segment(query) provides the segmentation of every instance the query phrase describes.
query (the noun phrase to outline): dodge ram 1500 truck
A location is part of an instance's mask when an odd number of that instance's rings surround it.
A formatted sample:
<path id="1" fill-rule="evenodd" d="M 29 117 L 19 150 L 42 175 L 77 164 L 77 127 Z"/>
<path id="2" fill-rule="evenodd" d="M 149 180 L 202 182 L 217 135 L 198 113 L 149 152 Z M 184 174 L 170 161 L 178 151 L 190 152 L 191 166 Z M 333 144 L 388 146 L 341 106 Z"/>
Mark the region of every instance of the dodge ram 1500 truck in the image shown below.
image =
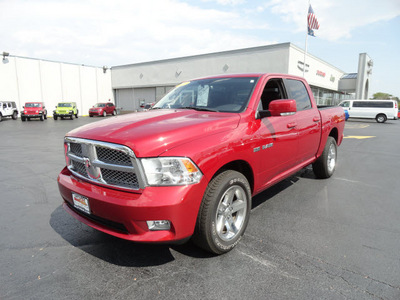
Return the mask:
<path id="1" fill-rule="evenodd" d="M 239 242 L 248 224 L 252 198 L 256 194 L 311 164 L 316 178 L 328 178 L 334 173 L 337 160 L 337 146 L 342 144 L 345 116 L 342 107 L 318 109 L 309 85 L 303 78 L 279 74 L 241 74 L 216 76 L 198 79 L 180 84 L 159 101 L 150 111 L 126 115 L 86 125 L 66 134 L 64 145 L 66 166 L 58 176 L 58 185 L 67 212 L 80 221 L 96 229 L 120 238 L 138 242 L 182 242 L 192 237 L 195 243 L 206 250 L 216 254 L 228 252 Z"/>

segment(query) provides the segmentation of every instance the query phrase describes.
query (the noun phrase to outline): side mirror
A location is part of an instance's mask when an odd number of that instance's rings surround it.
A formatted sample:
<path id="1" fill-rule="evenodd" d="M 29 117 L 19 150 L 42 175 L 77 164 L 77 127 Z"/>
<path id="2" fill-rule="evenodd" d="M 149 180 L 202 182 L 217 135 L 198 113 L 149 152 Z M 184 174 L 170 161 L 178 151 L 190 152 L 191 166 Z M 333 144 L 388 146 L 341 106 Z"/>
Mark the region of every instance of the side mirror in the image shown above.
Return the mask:
<path id="1" fill-rule="evenodd" d="M 22 106 L 22 108 L 25 108 L 25 106 Z"/>
<path id="2" fill-rule="evenodd" d="M 296 101 L 292 99 L 286 99 L 282 100 L 275 100 L 270 102 L 269 107 L 269 111 L 271 114 L 271 116 L 283 116 L 292 115 L 296 113 L 297 111 L 296 105 Z"/>

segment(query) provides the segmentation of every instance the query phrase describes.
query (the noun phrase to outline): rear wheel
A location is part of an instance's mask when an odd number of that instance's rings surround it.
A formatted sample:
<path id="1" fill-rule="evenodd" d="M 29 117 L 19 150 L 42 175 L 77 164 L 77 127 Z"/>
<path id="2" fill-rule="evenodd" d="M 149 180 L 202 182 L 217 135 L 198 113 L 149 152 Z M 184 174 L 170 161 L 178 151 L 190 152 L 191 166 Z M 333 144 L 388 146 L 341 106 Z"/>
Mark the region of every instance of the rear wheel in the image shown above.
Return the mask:
<path id="1" fill-rule="evenodd" d="M 243 235 L 248 224 L 251 207 L 251 193 L 250 186 L 245 176 L 237 171 L 228 170 L 214 177 L 209 184 L 203 197 L 197 220 L 196 228 L 193 240 L 198 246 L 206 250 L 215 254 L 220 254 L 228 252 L 235 247 Z"/>
<path id="2" fill-rule="evenodd" d="M 1 112 L 0 115 L 0 122 L 1 122 L 3 118 Z"/>
<path id="3" fill-rule="evenodd" d="M 328 137 L 324 150 L 322 154 L 312 166 L 313 168 L 314 173 L 317 178 L 323 179 L 331 177 L 335 171 L 337 158 L 337 145 L 335 139 L 332 137 Z"/>
<path id="4" fill-rule="evenodd" d="M 106 111 L 103 111 L 103 117 L 106 117 L 107 114 Z"/>
<path id="5" fill-rule="evenodd" d="M 117 115 L 117 111 L 115 109 L 112 114 L 114 115 L 112 116 L 116 116 Z"/>
<path id="6" fill-rule="evenodd" d="M 387 119 L 385 115 L 384 114 L 380 114 L 376 116 L 376 120 L 378 123 L 382 123 L 386 122 Z"/>
<path id="7" fill-rule="evenodd" d="M 12 119 L 15 120 L 17 119 L 17 113 L 15 110 L 12 116 Z"/>
<path id="8" fill-rule="evenodd" d="M 40 121 L 44 121 L 44 116 L 43 113 L 40 117 Z"/>

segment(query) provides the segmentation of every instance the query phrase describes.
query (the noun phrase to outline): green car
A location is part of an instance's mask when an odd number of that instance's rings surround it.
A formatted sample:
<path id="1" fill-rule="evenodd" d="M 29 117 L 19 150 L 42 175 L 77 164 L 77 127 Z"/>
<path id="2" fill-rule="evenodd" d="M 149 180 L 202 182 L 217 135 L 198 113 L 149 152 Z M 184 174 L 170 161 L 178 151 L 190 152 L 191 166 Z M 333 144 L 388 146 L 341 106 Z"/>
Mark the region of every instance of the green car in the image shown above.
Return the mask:
<path id="1" fill-rule="evenodd" d="M 53 112 L 53 117 L 55 121 L 59 117 L 63 119 L 64 117 L 68 117 L 72 120 L 74 115 L 77 119 L 78 117 L 78 110 L 76 104 L 76 102 L 61 102 L 57 104 L 56 108 Z"/>

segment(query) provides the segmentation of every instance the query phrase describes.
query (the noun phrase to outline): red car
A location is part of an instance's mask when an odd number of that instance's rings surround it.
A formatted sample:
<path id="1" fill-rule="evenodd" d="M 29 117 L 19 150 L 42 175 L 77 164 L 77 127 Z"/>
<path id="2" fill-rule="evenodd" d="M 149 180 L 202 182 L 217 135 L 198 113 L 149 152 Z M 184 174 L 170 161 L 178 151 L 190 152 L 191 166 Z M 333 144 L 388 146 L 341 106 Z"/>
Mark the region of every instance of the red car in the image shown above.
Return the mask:
<path id="1" fill-rule="evenodd" d="M 23 110 L 21 112 L 21 120 L 24 121 L 27 119 L 28 121 L 32 118 L 38 118 L 42 121 L 47 118 L 47 111 L 44 102 L 28 102 L 23 106 Z"/>
<path id="2" fill-rule="evenodd" d="M 90 117 L 97 116 L 101 116 L 105 117 L 107 114 L 111 114 L 115 116 L 117 113 L 117 111 L 115 106 L 113 103 L 107 102 L 109 103 L 97 103 L 96 105 L 89 109 L 89 115 Z"/>
<path id="3" fill-rule="evenodd" d="M 140 242 L 182 242 L 192 237 L 195 243 L 208 251 L 218 254 L 228 252 L 239 242 L 244 233 L 249 220 L 253 196 L 311 164 L 316 178 L 327 178 L 332 176 L 336 167 L 337 147 L 342 142 L 345 117 L 342 107 L 328 107 L 318 109 L 309 85 L 303 78 L 282 74 L 236 74 L 198 79 L 179 85 L 145 113 L 129 114 L 89 124 L 71 131 L 66 135 L 64 145 L 66 166 L 58 176 L 59 189 L 67 212 L 80 221 L 98 230 L 123 239 Z"/>

